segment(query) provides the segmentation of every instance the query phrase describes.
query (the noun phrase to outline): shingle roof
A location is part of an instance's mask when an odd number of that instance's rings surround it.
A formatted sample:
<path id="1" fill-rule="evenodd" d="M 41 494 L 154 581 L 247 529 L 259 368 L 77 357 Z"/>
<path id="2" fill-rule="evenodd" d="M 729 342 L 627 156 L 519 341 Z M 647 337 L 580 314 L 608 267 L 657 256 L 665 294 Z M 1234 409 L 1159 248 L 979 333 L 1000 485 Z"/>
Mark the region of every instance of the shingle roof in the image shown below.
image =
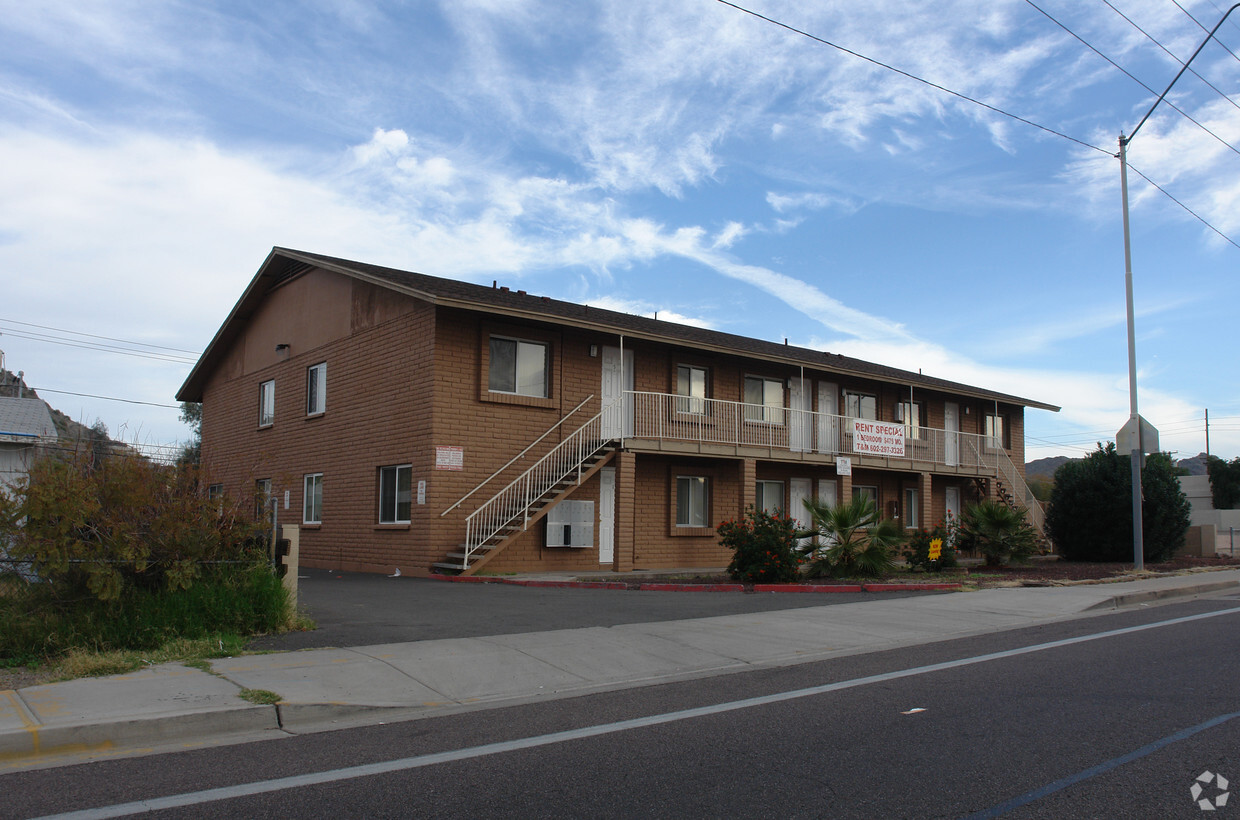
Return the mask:
<path id="1" fill-rule="evenodd" d="M 193 401 L 201 399 L 202 382 L 222 343 L 236 334 L 238 324 L 250 316 L 269 288 L 314 266 L 369 282 L 436 304 L 599 330 L 644 339 L 785 363 L 835 373 L 853 375 L 1053 411 L 1060 409 L 1052 405 L 827 352 L 787 345 L 534 295 L 499 287 L 489 287 L 381 266 L 277 247 L 270 255 L 178 393 L 178 400 Z"/>
<path id="2" fill-rule="evenodd" d="M 57 433 L 53 419 L 46 403 L 41 399 L 29 398 L 0 397 L 0 438 L 8 437 L 29 438 L 57 438 Z"/>

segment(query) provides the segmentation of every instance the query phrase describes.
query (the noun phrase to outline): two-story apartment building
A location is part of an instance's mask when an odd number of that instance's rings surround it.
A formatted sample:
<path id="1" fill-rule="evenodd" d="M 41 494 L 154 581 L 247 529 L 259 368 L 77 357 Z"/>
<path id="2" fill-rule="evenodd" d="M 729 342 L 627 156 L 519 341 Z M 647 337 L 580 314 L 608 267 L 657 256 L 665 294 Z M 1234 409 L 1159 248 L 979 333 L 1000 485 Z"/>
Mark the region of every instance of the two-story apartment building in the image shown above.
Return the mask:
<path id="1" fill-rule="evenodd" d="M 273 498 L 281 521 L 301 524 L 301 561 L 310 566 L 379 572 L 593 570 L 722 566 L 731 558 L 718 544 L 714 526 L 754 505 L 803 517 L 806 497 L 835 501 L 864 493 L 906 528 L 934 525 L 983 495 L 1024 500 L 1024 409 L 1058 410 L 1050 405 L 842 356 L 530 295 L 276 247 L 269 255 L 178 393 L 178 400 L 202 402 L 202 459 L 215 488 L 269 510 Z"/>

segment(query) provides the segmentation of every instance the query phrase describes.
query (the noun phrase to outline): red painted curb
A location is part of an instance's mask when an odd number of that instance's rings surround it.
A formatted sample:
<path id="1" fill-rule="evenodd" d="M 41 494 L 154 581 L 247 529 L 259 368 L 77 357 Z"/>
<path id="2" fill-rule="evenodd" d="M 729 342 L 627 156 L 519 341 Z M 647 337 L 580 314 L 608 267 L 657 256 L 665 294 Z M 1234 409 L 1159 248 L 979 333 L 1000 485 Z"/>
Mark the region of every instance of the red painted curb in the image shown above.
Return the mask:
<path id="1" fill-rule="evenodd" d="M 863 592 L 862 585 L 818 585 L 796 584 L 754 584 L 754 592 L 788 592 L 795 593 L 808 592 L 834 593 Z"/>
<path id="2" fill-rule="evenodd" d="M 641 591 L 665 591 L 688 592 L 704 591 L 709 592 L 744 592 L 744 585 L 740 584 L 688 584 L 666 583 L 643 583 L 637 588 Z"/>

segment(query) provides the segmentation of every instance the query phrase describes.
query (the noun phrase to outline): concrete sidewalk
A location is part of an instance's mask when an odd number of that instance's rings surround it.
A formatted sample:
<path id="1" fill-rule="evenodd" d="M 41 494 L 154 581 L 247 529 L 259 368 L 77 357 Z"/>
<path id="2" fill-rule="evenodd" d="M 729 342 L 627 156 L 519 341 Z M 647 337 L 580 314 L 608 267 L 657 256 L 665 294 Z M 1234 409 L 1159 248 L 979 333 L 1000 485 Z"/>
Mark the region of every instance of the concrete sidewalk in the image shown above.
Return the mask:
<path id="1" fill-rule="evenodd" d="M 211 673 L 171 663 L 128 674 L 0 691 L 0 772 L 104 756 L 235 742 L 447 713 L 864 653 L 1022 627 L 1077 616 L 1082 612 L 1240 589 L 1240 569 L 1109 584 L 985 590 L 675 621 L 247 656 L 213 661 Z M 259 705 L 243 699 L 244 690 L 262 690 L 279 695 L 278 705 Z"/>

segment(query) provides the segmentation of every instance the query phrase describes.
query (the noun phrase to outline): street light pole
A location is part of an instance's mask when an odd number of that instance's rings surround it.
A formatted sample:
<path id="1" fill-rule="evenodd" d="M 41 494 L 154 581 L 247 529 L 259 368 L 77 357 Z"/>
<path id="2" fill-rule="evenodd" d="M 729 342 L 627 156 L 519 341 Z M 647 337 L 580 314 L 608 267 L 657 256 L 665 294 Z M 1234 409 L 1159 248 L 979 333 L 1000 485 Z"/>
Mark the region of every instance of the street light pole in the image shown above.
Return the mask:
<path id="1" fill-rule="evenodd" d="M 1132 272 L 1126 151 L 1129 138 L 1120 133 L 1119 142 L 1119 155 L 1121 171 L 1121 184 L 1125 270 L 1130 407 L 1130 425 L 1139 430 L 1140 421 L 1138 409 L 1135 333 L 1135 319 Z M 1141 472 L 1142 444 L 1140 435 L 1133 435 L 1131 454 L 1131 470 L 1134 568 L 1139 571 L 1143 569 L 1144 563 L 1143 536 L 1143 497 Z"/>
<path id="2" fill-rule="evenodd" d="M 1229 8 L 1140 121 L 1129 136 L 1119 135 L 1119 156 L 1121 171 L 1121 190 L 1123 205 L 1123 236 L 1124 242 L 1130 396 L 1130 424 L 1133 430 L 1131 456 L 1134 568 L 1140 571 L 1144 566 L 1141 464 L 1144 449 L 1140 433 L 1141 423 L 1138 412 L 1136 355 L 1135 350 L 1135 328 L 1127 172 L 1127 147 L 1171 89 L 1233 11 L 1240 7 L 1240 1 Z"/>

